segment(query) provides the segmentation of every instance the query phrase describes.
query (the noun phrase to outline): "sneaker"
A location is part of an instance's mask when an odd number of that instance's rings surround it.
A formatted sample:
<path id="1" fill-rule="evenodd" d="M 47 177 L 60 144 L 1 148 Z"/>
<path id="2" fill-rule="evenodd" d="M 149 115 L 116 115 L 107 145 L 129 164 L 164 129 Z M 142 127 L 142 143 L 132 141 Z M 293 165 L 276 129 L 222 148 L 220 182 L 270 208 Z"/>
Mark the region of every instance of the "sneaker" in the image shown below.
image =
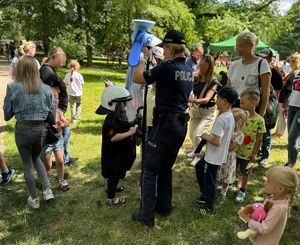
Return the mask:
<path id="1" fill-rule="evenodd" d="M 64 191 L 66 191 L 70 190 L 70 188 L 69 184 L 66 180 L 62 179 L 64 180 L 60 180 L 59 183 L 59 188 Z"/>
<path id="2" fill-rule="evenodd" d="M 191 163 L 191 166 L 195 167 L 197 163 L 202 159 L 196 155 L 195 156 Z"/>
<path id="3" fill-rule="evenodd" d="M 205 204 L 197 204 L 193 206 L 193 208 L 194 210 L 203 214 L 211 214 L 213 213 L 213 209 L 211 209 L 207 208 Z"/>
<path id="4" fill-rule="evenodd" d="M 193 158 L 195 156 L 194 151 L 192 151 L 188 153 L 185 155 L 189 158 Z"/>
<path id="5" fill-rule="evenodd" d="M 199 204 L 205 204 L 205 198 L 203 194 L 202 196 L 197 199 L 196 202 Z"/>
<path id="6" fill-rule="evenodd" d="M 54 196 L 51 189 L 50 188 L 46 188 L 48 189 L 43 190 L 43 197 L 45 201 L 47 201 L 51 199 L 54 199 Z"/>
<path id="7" fill-rule="evenodd" d="M 236 201 L 242 203 L 240 202 L 244 202 L 245 196 L 246 195 L 245 192 L 240 191 L 237 193 L 236 200 Z"/>
<path id="8" fill-rule="evenodd" d="M 268 166 L 268 160 L 269 159 L 265 158 L 260 161 L 260 165 L 265 168 L 269 167 Z"/>
<path id="9" fill-rule="evenodd" d="M 33 209 L 38 209 L 40 206 L 39 198 L 37 197 L 38 198 L 33 198 L 30 196 L 29 195 L 27 202 L 28 205 Z"/>
<path id="10" fill-rule="evenodd" d="M 12 168 L 8 168 L 9 172 L 7 173 L 2 173 L 2 180 L 0 184 L 1 185 L 3 186 L 9 183 L 11 180 L 15 172 L 16 171 Z"/>
<path id="11" fill-rule="evenodd" d="M 144 224 L 145 228 L 150 228 L 154 226 L 154 220 L 152 221 L 144 221 L 142 220 L 139 212 L 134 212 L 136 213 L 132 213 L 132 220 L 135 221 L 140 222 L 143 226 Z"/>

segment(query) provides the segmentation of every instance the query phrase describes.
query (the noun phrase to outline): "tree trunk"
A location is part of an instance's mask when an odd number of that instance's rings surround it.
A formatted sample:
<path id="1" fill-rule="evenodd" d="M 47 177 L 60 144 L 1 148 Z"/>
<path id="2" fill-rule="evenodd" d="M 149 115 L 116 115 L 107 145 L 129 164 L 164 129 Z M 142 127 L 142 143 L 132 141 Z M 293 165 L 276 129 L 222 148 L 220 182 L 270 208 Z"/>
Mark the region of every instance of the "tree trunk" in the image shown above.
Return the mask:
<path id="1" fill-rule="evenodd" d="M 92 66 L 92 61 L 93 49 L 92 42 L 91 33 L 88 31 L 86 31 L 86 47 L 87 63 L 87 67 Z"/>

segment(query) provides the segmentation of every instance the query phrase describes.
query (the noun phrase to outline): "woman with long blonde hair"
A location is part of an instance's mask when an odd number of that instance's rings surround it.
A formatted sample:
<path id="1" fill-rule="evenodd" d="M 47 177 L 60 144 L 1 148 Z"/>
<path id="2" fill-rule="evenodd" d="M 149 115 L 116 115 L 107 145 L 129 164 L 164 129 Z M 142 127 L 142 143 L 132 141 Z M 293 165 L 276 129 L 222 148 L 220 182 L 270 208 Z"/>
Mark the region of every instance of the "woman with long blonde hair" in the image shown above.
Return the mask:
<path id="1" fill-rule="evenodd" d="M 36 53 L 36 45 L 31 41 L 26 41 L 28 42 L 23 42 L 22 45 L 19 46 L 19 52 L 20 52 L 22 56 L 29 56 L 34 57 Z M 17 64 L 19 60 L 19 57 L 14 57 L 11 63 L 10 70 L 9 68 L 9 73 L 13 80 L 14 78 L 15 80 L 15 72 Z M 40 66 L 39 62 L 35 59 L 36 64 L 39 70 Z"/>
<path id="2" fill-rule="evenodd" d="M 45 122 L 46 121 L 54 125 L 55 119 L 55 106 L 53 102 L 52 92 L 50 87 L 42 83 L 39 76 L 39 72 L 34 58 L 30 56 L 23 56 L 20 59 L 16 67 L 16 72 L 15 81 L 9 84 L 8 84 L 3 108 L 4 110 L 4 118 L 7 122 L 14 116 L 16 120 L 15 133 L 15 139 L 18 150 L 22 160 L 25 180 L 30 193 L 27 203 L 31 208 L 36 209 L 40 207 L 40 203 L 35 184 L 35 180 L 32 171 L 32 164 L 34 167 L 42 183 L 43 195 L 44 200 L 48 200 L 54 198 L 51 190 L 45 168 L 41 160 L 41 153 L 46 141 L 47 130 Z"/>

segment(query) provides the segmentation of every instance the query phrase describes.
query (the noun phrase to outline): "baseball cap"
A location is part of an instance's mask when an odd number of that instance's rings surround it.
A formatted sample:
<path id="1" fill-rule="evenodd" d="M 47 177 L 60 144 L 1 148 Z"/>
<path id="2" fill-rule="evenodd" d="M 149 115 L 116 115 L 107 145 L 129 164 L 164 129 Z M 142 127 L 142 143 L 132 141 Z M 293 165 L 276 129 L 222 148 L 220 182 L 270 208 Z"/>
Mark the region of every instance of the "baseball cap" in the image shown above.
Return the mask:
<path id="1" fill-rule="evenodd" d="M 266 49 L 263 49 L 257 53 L 255 54 L 258 56 L 262 58 L 272 58 L 273 56 L 273 52 L 268 48 L 264 48 Z"/>
<path id="2" fill-rule="evenodd" d="M 176 44 L 186 44 L 185 37 L 185 35 L 181 32 L 177 30 L 170 30 L 165 36 L 162 42 L 156 46 L 162 47 L 165 44 L 169 43 Z"/>
<path id="3" fill-rule="evenodd" d="M 239 99 L 238 93 L 235 88 L 227 86 L 224 86 L 219 90 L 218 95 L 219 96 L 225 99 L 232 105 L 238 100 L 238 97 Z"/>

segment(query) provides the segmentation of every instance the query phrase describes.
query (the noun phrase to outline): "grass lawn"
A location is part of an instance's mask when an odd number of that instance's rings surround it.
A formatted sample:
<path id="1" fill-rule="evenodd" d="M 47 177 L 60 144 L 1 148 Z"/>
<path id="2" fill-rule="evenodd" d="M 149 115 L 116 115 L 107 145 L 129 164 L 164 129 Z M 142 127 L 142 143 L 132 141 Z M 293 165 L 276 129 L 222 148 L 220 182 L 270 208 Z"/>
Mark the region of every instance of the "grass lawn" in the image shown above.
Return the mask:
<path id="1" fill-rule="evenodd" d="M 53 186 L 55 200 L 49 203 L 41 202 L 40 210 L 31 210 L 26 205 L 26 201 L 29 194 L 25 185 L 21 162 L 14 141 L 14 121 L 9 122 L 6 128 L 5 139 L 5 153 L 8 164 L 16 169 L 16 174 L 13 180 L 9 185 L 0 188 L 0 244 L 116 244 L 210 244 L 214 245 L 231 244 L 248 244 L 247 242 L 238 240 L 236 236 L 237 231 L 246 229 L 246 227 L 238 217 L 237 212 L 240 206 L 234 200 L 237 188 L 233 188 L 229 193 L 228 198 L 223 204 L 217 202 L 214 214 L 209 216 L 201 214 L 193 210 L 192 206 L 199 195 L 194 168 L 190 166 L 190 160 L 185 157 L 186 152 L 190 151 L 191 145 L 188 138 L 182 148 L 173 169 L 173 198 L 174 212 L 167 218 L 157 217 L 155 228 L 146 231 L 139 223 L 131 221 L 131 213 L 138 209 L 140 197 L 139 181 L 140 169 L 140 158 L 139 155 L 132 169 L 121 183 L 126 189 L 124 193 L 127 197 L 127 204 L 119 207 L 109 207 L 105 205 L 105 192 L 106 182 L 100 174 L 101 127 L 105 116 L 99 116 L 94 113 L 99 104 L 101 94 L 104 88 L 103 83 L 99 81 L 101 76 L 105 76 L 118 84 L 124 84 L 125 71 L 115 71 L 107 67 L 102 69 L 80 69 L 86 81 L 84 88 L 82 118 L 81 122 L 72 128 L 70 151 L 72 157 L 79 157 L 78 164 L 65 168 L 66 176 L 71 184 L 71 191 L 64 193 L 57 189 L 56 170 L 52 170 L 50 180 Z M 300 203 L 299 195 L 294 204 L 293 210 L 280 244 L 300 244 Z M 256 166 L 249 185 L 248 194 L 246 198 L 246 204 L 263 199 L 265 195 L 263 187 L 263 178 L 265 170 Z M 274 139 L 270 159 L 271 165 L 282 165 L 287 161 L 286 136 L 280 139 Z M 62 70 L 59 75 L 63 76 L 67 70 Z"/>

